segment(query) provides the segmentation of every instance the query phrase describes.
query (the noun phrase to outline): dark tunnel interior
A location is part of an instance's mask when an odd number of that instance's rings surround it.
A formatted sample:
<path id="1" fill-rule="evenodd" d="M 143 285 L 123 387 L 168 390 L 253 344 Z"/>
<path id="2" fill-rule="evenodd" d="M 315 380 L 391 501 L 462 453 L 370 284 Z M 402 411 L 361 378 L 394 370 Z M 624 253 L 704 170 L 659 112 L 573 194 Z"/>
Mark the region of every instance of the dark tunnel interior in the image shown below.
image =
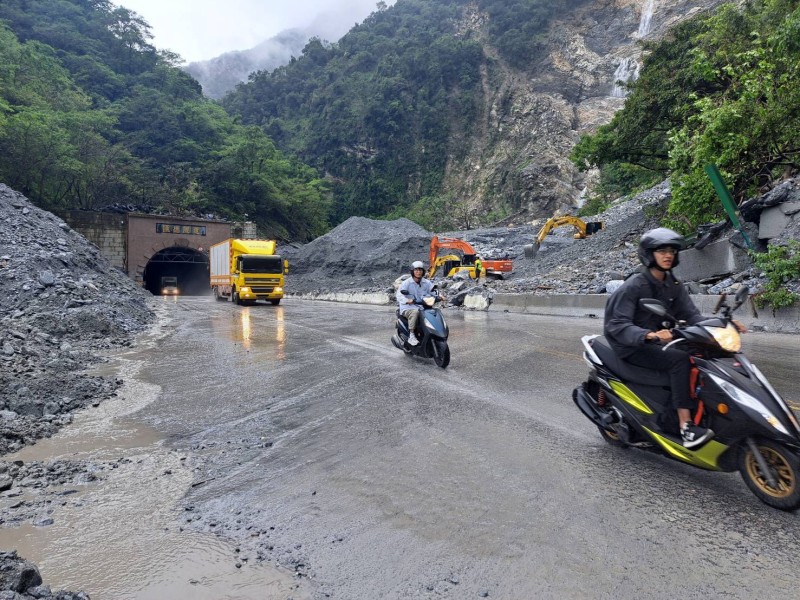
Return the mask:
<path id="1" fill-rule="evenodd" d="M 172 294 L 193 296 L 210 294 L 208 259 L 206 255 L 192 248 L 180 247 L 170 247 L 162 250 L 153 255 L 147 264 L 143 273 L 143 279 L 144 287 L 154 295 Z"/>

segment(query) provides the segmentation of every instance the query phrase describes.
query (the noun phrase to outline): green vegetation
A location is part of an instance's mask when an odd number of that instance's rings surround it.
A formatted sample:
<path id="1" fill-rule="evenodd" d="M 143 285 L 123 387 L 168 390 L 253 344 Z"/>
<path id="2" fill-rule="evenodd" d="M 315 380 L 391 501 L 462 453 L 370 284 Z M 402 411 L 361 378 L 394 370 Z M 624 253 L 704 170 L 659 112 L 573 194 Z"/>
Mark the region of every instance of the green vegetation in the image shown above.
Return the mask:
<path id="1" fill-rule="evenodd" d="M 790 292 L 783 284 L 788 281 L 800 279 L 800 242 L 792 239 L 787 246 L 769 246 L 767 253 L 751 253 L 754 263 L 766 274 L 768 281 L 763 292 L 754 297 L 757 305 L 762 307 L 768 305 L 775 309 L 782 308 L 794 305 L 800 298 L 797 294 Z"/>
<path id="2" fill-rule="evenodd" d="M 800 3 L 796 0 L 750 0 L 722 6 L 716 13 L 699 16 L 675 28 L 669 38 L 646 46 L 646 60 L 623 110 L 593 136 L 585 136 L 574 149 L 572 159 L 582 169 L 600 167 L 602 183 L 595 204 L 626 194 L 643 185 L 650 185 L 669 177 L 672 183 L 672 198 L 663 224 L 691 233 L 699 224 L 721 220 L 726 215 L 703 168 L 708 164 L 716 164 L 738 203 L 784 177 L 800 171 Z M 773 248 L 765 255 L 752 255 L 755 262 L 766 272 L 770 282 L 757 301 L 777 308 L 793 304 L 798 297 L 783 286 L 783 282 L 800 277 L 796 247 Z"/>
<path id="3" fill-rule="evenodd" d="M 334 196 L 333 221 L 338 222 L 350 216 L 409 216 L 428 226 L 443 215 L 446 193 L 442 186 L 447 161 L 462 158 L 469 149 L 464 143 L 478 118 L 482 99 L 481 70 L 487 63 L 480 36 L 484 34 L 506 62 L 523 70 L 535 65 L 545 41 L 546 28 L 553 15 L 581 2 L 537 0 L 403 0 L 390 9 L 379 9 L 334 45 L 311 39 L 300 57 L 275 71 L 257 73 L 223 100 L 223 105 L 245 123 L 262 127 L 280 148 L 329 175 Z M 489 18 L 486 32 L 478 33 L 468 13 L 475 6 Z"/>
<path id="4" fill-rule="evenodd" d="M 242 218 L 246 213 L 266 235 L 306 240 L 325 232 L 329 225 L 330 195 L 315 171 L 280 152 L 260 129 L 238 125 L 221 107 L 202 97 L 198 83 L 175 66 L 179 57 L 153 48 L 147 23 L 133 13 L 104 0 L 4 0 L 0 5 L 0 180 L 46 209 L 95 209 L 114 204 L 149 205 L 179 214 L 214 214 L 229 218 Z"/>
<path id="5" fill-rule="evenodd" d="M 800 4 L 797 0 L 751 0 L 722 6 L 715 14 L 700 16 L 677 27 L 669 38 L 646 46 L 646 60 L 623 110 L 595 135 L 582 138 L 571 156 L 579 168 L 600 167 L 602 180 L 601 194 L 613 197 L 630 193 L 634 188 L 671 178 L 673 193 L 666 224 L 689 232 L 699 224 L 724 218 L 723 210 L 703 169 L 706 164 L 716 163 L 739 202 L 773 181 L 800 169 Z"/>

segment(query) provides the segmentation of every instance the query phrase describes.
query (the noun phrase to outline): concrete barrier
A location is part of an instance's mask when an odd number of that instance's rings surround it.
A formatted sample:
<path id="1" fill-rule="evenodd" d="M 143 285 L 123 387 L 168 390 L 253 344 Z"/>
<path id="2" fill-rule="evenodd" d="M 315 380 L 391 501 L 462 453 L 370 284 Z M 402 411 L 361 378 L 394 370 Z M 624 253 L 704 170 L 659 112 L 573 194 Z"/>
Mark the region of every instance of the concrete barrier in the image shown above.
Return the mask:
<path id="1" fill-rule="evenodd" d="M 509 312 L 548 316 L 594 318 L 603 319 L 606 300 L 609 296 L 605 294 L 562 295 L 505 294 L 495 293 L 491 302 L 482 295 L 465 296 L 464 308 L 471 310 L 485 310 L 491 312 Z M 800 333 L 800 306 L 792 307 L 773 311 L 769 308 L 757 309 L 751 298 L 746 304 L 738 309 L 734 316 L 752 330 L 786 333 Z M 330 292 L 314 294 L 299 294 L 294 297 L 315 300 L 381 305 L 394 305 L 394 299 L 387 293 L 342 293 Z M 702 314 L 711 316 L 720 296 L 702 295 L 693 295 L 692 299 Z"/>
<path id="2" fill-rule="evenodd" d="M 692 248 L 680 252 L 680 264 L 674 268 L 674 274 L 680 281 L 700 281 L 711 278 L 728 275 L 746 270 L 751 264 L 747 252 L 733 245 L 727 239 L 713 242 L 700 250 Z"/>
<path id="3" fill-rule="evenodd" d="M 394 303 L 394 299 L 387 293 L 376 292 L 372 293 L 367 292 L 359 293 L 349 293 L 327 292 L 326 293 L 304 294 L 300 294 L 292 295 L 300 298 L 314 300 L 367 304 L 378 305 L 388 305 Z"/>
<path id="4" fill-rule="evenodd" d="M 605 305 L 608 295 L 562 295 L 496 294 L 488 311 L 504 311 L 539 315 L 573 317 L 603 318 Z M 774 311 L 768 308 L 758 309 L 751 298 L 747 303 L 736 311 L 735 317 L 752 330 L 788 333 L 800 333 L 800 307 L 795 306 Z M 703 295 L 693 295 L 692 299 L 702 314 L 710 316 L 719 300 L 719 296 Z"/>

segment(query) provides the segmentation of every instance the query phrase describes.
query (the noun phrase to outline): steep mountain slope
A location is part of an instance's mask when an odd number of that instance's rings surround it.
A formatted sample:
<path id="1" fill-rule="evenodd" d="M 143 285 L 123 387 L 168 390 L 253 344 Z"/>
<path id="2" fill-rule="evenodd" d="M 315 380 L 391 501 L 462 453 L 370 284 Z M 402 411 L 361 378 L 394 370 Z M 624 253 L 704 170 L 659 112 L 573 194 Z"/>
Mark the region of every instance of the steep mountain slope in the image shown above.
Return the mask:
<path id="1" fill-rule="evenodd" d="M 486 42 L 487 19 L 478 11 L 467 9 L 461 27 L 475 33 L 482 41 L 488 59 L 482 71 L 483 101 L 480 130 L 468 138 L 454 141 L 471 149 L 464 159 L 449 161 L 444 186 L 457 197 L 465 198 L 478 215 L 497 209 L 499 198 L 512 214 L 510 221 L 549 216 L 556 210 L 569 210 L 581 202 L 581 198 L 592 185 L 592 180 L 579 173 L 567 157 L 580 136 L 607 122 L 625 103 L 614 80 L 630 75 L 641 57 L 640 40 L 661 37 L 677 22 L 720 4 L 714 0 L 659 2 L 648 0 L 597 0 L 585 3 L 556 21 L 549 27 L 547 56 L 533 68 L 530 76 L 507 66 Z"/>
<path id="2" fill-rule="evenodd" d="M 247 122 L 263 126 L 283 149 L 295 152 L 305 161 L 326 172 L 334 188 L 336 221 L 355 214 L 370 216 L 434 213 L 430 228 L 446 228 L 505 220 L 526 220 L 576 206 L 592 181 L 579 174 L 567 157 L 581 135 L 608 121 L 624 102 L 624 91 L 614 81 L 636 73 L 643 38 L 663 36 L 675 22 L 722 4 L 721 0 L 679 0 L 671 2 L 648 0 L 578 0 L 547 3 L 532 0 L 498 3 L 488 0 L 400 0 L 394 7 L 376 12 L 333 46 L 309 44 L 301 58 L 271 74 L 261 74 L 224 100 L 226 107 Z"/>

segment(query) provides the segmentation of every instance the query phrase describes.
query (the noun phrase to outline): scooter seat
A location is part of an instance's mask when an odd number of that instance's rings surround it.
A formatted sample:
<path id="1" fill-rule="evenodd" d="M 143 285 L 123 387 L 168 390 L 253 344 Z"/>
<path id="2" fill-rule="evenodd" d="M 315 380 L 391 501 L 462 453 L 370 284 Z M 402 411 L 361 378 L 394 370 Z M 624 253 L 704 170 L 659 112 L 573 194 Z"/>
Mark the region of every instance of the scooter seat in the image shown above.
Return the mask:
<path id="1" fill-rule="evenodd" d="M 590 342 L 593 350 L 606 367 L 625 381 L 651 386 L 661 386 L 668 387 L 670 382 L 668 373 L 634 365 L 618 357 L 605 338 L 601 336 L 595 338 Z"/>

